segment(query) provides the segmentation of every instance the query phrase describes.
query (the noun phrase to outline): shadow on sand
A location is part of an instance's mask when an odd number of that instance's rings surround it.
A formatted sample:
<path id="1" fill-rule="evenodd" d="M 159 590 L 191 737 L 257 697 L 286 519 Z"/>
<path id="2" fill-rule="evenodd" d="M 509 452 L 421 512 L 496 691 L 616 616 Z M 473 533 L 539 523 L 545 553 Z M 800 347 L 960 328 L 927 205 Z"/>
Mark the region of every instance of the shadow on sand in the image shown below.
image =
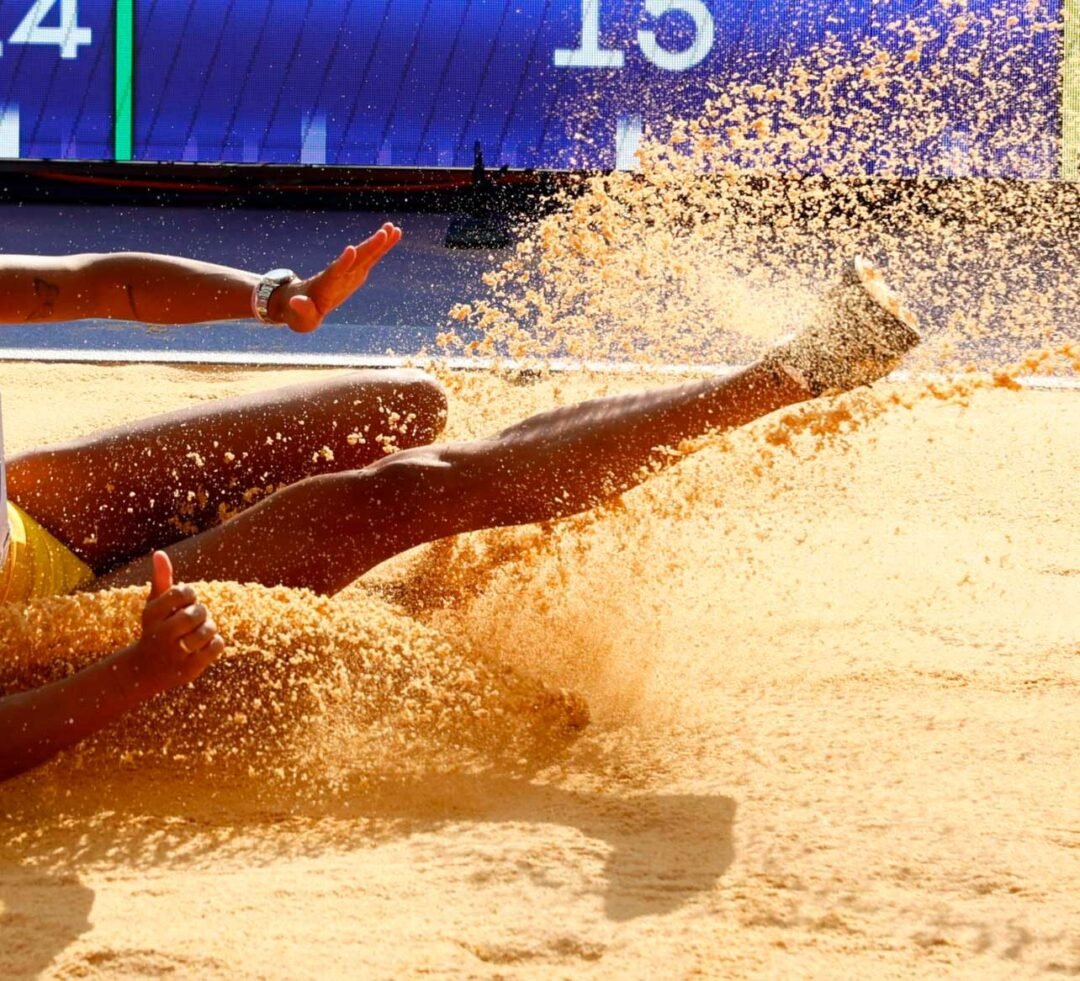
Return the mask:
<path id="1" fill-rule="evenodd" d="M 49 874 L 17 864 L 9 864 L 6 854 L 0 861 L 0 938 L 5 966 L 4 979 L 35 979 L 71 944 L 90 928 L 89 914 L 94 902 L 94 892 L 82 884 L 75 874 L 57 872 Z"/>
<path id="2" fill-rule="evenodd" d="M 255 795 L 239 785 L 210 789 L 204 781 L 194 785 L 141 771 L 99 780 L 86 779 L 60 803 L 44 774 L 0 790 L 0 878 L 7 907 L 18 912 L 23 897 L 51 888 L 57 890 L 49 958 L 84 930 L 93 894 L 81 887 L 73 873 L 90 867 L 163 868 L 241 862 L 247 866 L 376 846 L 418 835 L 492 824 L 517 824 L 527 827 L 560 826 L 575 829 L 606 852 L 602 885 L 606 915 L 616 921 L 668 913 L 712 888 L 732 863 L 735 802 L 726 796 L 571 790 L 517 776 L 494 773 L 441 773 L 406 779 L 385 776 L 329 795 Z M 30 826 L 42 832 L 31 839 L 23 834 Z M 40 879 L 19 869 L 30 864 Z"/>
<path id="3" fill-rule="evenodd" d="M 710 891 L 734 860 L 733 828 L 736 805 L 731 798 L 719 795 L 618 794 L 574 791 L 507 776 L 445 776 L 392 788 L 383 787 L 375 806 L 381 817 L 407 821 L 417 832 L 434 830 L 449 823 L 516 823 L 524 825 L 559 825 L 576 829 L 584 836 L 608 847 L 605 867 L 605 910 L 611 919 L 619 921 L 671 912 L 699 894 Z"/>

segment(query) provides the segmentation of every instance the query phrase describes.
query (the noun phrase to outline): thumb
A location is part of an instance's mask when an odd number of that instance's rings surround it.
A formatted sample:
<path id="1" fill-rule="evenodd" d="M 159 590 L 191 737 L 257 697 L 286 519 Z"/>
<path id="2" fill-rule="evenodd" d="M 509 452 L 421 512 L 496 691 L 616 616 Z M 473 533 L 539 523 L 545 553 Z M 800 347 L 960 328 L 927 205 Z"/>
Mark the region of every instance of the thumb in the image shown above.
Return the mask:
<path id="1" fill-rule="evenodd" d="M 153 567 L 149 600 L 155 599 L 167 592 L 173 586 L 173 570 L 169 556 L 164 551 L 155 551 L 152 557 Z"/>
<path id="2" fill-rule="evenodd" d="M 310 333 L 319 327 L 322 321 L 322 315 L 316 303 L 311 297 L 304 295 L 297 295 L 290 298 L 289 305 L 290 311 L 294 315 L 289 322 L 289 326 L 295 333 Z"/>

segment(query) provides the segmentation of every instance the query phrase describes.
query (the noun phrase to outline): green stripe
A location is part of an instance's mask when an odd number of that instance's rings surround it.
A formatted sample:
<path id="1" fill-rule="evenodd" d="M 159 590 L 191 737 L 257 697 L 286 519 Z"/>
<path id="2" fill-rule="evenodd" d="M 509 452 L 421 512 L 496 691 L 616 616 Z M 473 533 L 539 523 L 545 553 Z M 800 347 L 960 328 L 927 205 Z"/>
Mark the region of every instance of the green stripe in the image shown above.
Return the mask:
<path id="1" fill-rule="evenodd" d="M 133 139 L 133 96 L 134 0 L 116 0 L 115 127 L 114 131 L 115 157 L 116 161 L 128 161 L 132 159 Z"/>
<path id="2" fill-rule="evenodd" d="M 1080 180 L 1080 0 L 1065 0 L 1065 58 L 1063 92 L 1063 176 L 1067 179 Z"/>

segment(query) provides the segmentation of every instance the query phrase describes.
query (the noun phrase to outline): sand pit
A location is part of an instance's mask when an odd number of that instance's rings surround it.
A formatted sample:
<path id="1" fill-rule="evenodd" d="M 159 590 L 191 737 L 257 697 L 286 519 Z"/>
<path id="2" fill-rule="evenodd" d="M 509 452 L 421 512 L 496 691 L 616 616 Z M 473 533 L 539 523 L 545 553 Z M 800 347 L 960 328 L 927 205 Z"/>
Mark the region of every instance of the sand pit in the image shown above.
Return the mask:
<path id="1" fill-rule="evenodd" d="M 812 427 L 769 419 L 706 448 L 595 519 L 470 537 L 413 554 L 334 600 L 233 586 L 214 587 L 239 653 L 197 688 L 83 750 L 0 789 L 0 975 L 244 977 L 458 975 L 1008 976 L 1080 972 L 1074 924 L 1080 916 L 1080 795 L 1072 776 L 1080 750 L 1080 512 L 1075 505 L 1080 400 L 1076 394 L 989 387 L 962 400 L 925 397 L 915 383 L 882 387 L 888 411 L 848 410 L 866 423 L 822 441 Z M 295 380 L 302 374 L 135 367 L 11 365 L 0 369 L 9 450 L 193 401 Z M 522 387 L 487 376 L 453 377 L 452 433 L 470 436 L 510 417 L 617 383 L 565 378 Z M 593 712 L 587 729 L 568 732 L 566 703 L 536 713 L 538 685 L 578 691 Z M 57 389 L 66 393 L 67 419 L 45 410 Z M 836 402 L 818 406 L 818 429 L 839 416 Z M 112 596 L 118 610 L 138 600 Z"/>
<path id="2" fill-rule="evenodd" d="M 669 144 L 644 143 L 639 173 L 592 176 L 453 309 L 440 343 L 445 352 L 538 359 L 535 372 L 448 375 L 451 438 L 484 436 L 538 409 L 661 380 L 643 375 L 548 374 L 549 359 L 637 361 L 638 366 L 746 362 L 808 313 L 823 284 L 856 252 L 880 261 L 931 326 L 927 344 L 905 363 L 912 377 L 760 420 L 748 429 L 671 451 L 699 450 L 597 514 L 552 525 L 474 534 L 401 556 L 334 598 L 220 583 L 201 587 L 230 642 L 229 656 L 198 682 L 41 770 L 0 787 L 0 977 L 395 977 L 1003 977 L 1080 974 L 1080 788 L 1080 571 L 1077 184 L 864 180 L 868 135 L 887 179 L 922 171 L 911 149 L 939 135 L 949 50 L 969 50 L 979 66 L 946 91 L 985 108 L 986 146 L 949 174 L 1038 173 L 1057 147 L 1023 109 L 1029 88 L 997 85 L 1015 54 L 995 18 L 976 23 L 959 3 L 946 22 L 889 25 L 914 41 L 842 65 L 829 47 L 774 79 L 746 79 L 719 93 L 703 119 L 676 124 Z M 296 381 L 314 372 L 43 365 L 0 365 L 8 452 L 194 402 Z M 12 647 L 0 684 L 16 688 L 125 641 L 140 599 L 134 591 L 0 612 L 0 638 Z M 1005 22 L 1009 30 L 1055 31 L 1047 5 L 1033 1 Z M 878 117 L 899 96 L 916 109 L 885 130 Z M 1034 373 L 1068 385 L 1028 391 L 1014 379 Z"/>

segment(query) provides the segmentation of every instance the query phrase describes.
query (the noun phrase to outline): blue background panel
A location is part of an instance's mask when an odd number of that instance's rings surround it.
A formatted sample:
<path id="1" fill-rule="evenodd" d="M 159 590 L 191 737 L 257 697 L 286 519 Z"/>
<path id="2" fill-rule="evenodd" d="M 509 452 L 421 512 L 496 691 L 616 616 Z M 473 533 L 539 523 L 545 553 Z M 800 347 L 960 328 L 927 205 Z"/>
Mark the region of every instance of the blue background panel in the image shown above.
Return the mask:
<path id="1" fill-rule="evenodd" d="M 912 20 L 942 29 L 950 15 L 937 0 L 669 0 L 667 12 L 652 15 L 643 0 L 135 0 L 134 157 L 144 160 L 418 166 L 469 166 L 474 140 L 483 143 L 490 164 L 547 168 L 614 166 L 618 131 L 646 125 L 663 134 L 670 117 L 696 117 L 711 94 L 737 80 L 782 80 L 792 64 L 831 40 L 850 61 L 867 42 L 898 52 L 911 45 L 911 35 L 886 26 Z M 944 156 L 966 146 L 993 149 L 991 173 L 1055 176 L 1061 127 L 1061 31 L 1029 29 L 1033 23 L 1061 20 L 1061 0 L 1047 0 L 1034 18 L 1027 0 L 969 0 L 968 11 L 993 21 L 993 30 L 976 29 L 946 54 L 936 40 L 926 42 L 924 61 L 942 71 L 940 98 L 950 125 L 906 150 L 914 153 L 913 169 L 941 172 Z M 72 4 L 94 37 L 72 60 L 59 58 L 57 46 L 18 46 L 5 42 L 34 0 L 0 0 L 0 114 L 18 108 L 21 156 L 102 158 L 112 155 L 115 0 L 55 0 L 49 21 L 58 23 L 61 3 Z M 694 9 L 712 23 L 716 40 L 702 61 L 684 71 L 669 71 L 649 61 L 639 41 L 639 31 L 652 31 L 664 51 L 683 52 L 695 40 Z M 599 20 L 598 44 L 622 55 L 622 67 L 557 68 L 556 51 L 576 48 L 591 16 Z M 899 104 L 884 107 L 860 166 L 869 173 L 889 165 L 888 125 L 905 111 Z M 1017 123 L 1036 143 L 1026 161 L 1007 151 L 1003 141 Z M 978 77 L 963 66 L 979 50 Z M 1020 29 L 1004 29 L 1009 16 L 1019 18 Z M 783 162 L 806 170 L 811 161 Z"/>

